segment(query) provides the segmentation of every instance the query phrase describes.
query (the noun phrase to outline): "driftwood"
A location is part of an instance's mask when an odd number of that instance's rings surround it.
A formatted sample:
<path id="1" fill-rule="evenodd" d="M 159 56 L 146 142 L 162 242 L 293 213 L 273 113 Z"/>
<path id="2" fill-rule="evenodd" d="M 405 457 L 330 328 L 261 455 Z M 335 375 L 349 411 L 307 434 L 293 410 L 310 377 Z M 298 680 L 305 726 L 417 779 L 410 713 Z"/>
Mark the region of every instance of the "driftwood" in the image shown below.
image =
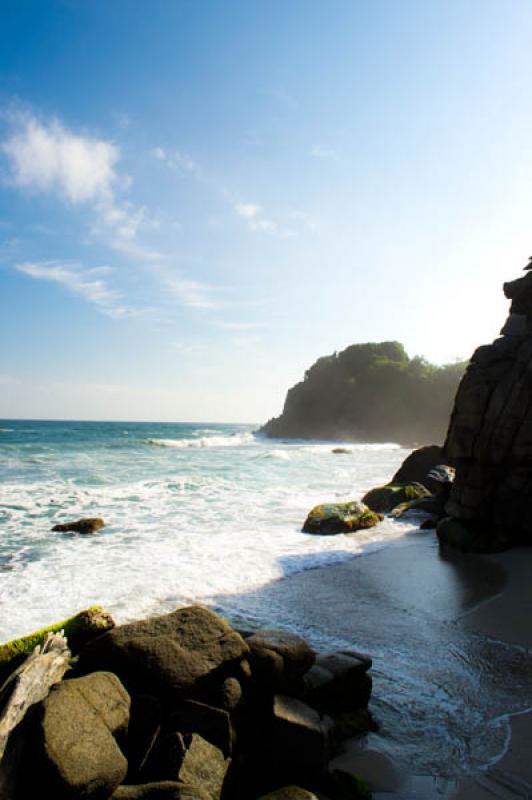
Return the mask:
<path id="1" fill-rule="evenodd" d="M 46 697 L 51 687 L 60 681 L 68 668 L 71 655 L 66 639 L 61 633 L 57 634 L 53 633 L 48 634 L 42 646 L 37 646 L 34 651 L 8 678 L 0 688 L 0 760 L 3 755 L 10 732 L 21 722 L 29 708 Z"/>

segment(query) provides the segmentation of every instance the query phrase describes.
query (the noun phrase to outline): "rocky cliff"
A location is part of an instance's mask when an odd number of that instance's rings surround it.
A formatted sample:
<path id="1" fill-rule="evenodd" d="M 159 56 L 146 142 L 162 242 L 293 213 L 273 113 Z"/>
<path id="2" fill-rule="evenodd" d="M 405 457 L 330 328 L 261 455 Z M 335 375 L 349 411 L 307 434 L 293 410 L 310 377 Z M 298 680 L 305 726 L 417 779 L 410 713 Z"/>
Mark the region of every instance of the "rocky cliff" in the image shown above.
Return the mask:
<path id="1" fill-rule="evenodd" d="M 532 542 L 532 271 L 524 276 L 504 285 L 504 293 L 511 302 L 510 314 L 498 338 L 492 344 L 481 346 L 475 351 L 457 392 L 445 446 L 446 458 L 456 466 L 456 477 L 446 511 L 453 518 L 464 524 L 487 549 L 499 549 L 512 544 Z"/>

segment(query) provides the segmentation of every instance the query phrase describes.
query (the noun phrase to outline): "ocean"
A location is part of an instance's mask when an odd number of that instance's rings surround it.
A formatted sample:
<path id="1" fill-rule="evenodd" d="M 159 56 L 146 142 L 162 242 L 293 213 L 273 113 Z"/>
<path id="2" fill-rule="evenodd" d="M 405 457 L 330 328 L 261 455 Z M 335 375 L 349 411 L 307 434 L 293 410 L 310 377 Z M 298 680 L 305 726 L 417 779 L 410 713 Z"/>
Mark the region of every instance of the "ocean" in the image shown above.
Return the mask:
<path id="1" fill-rule="evenodd" d="M 333 454 L 332 449 L 342 443 L 269 440 L 254 433 L 255 425 L 222 424 L 32 421 L 0 421 L 0 642 L 28 632 L 96 603 L 106 606 L 120 622 L 174 609 L 177 605 L 198 601 L 252 622 L 252 604 L 241 600 L 237 609 L 231 597 L 241 597 L 277 578 L 369 553 L 402 536 L 409 525 L 387 520 L 368 531 L 328 537 L 305 535 L 300 530 L 308 510 L 319 502 L 359 499 L 367 489 L 389 480 L 408 452 L 396 444 L 345 444 L 348 454 Z M 85 516 L 103 516 L 107 526 L 93 536 L 51 532 L 54 524 Z"/>

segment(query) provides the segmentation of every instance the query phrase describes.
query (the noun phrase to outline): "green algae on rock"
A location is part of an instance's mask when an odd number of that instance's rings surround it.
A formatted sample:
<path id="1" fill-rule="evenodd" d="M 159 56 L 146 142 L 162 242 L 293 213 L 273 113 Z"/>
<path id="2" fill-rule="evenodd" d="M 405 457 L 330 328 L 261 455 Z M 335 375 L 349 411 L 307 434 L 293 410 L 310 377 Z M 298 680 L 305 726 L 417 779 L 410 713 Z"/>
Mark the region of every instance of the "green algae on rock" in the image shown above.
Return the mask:
<path id="1" fill-rule="evenodd" d="M 389 512 L 397 506 L 420 498 L 431 497 L 431 492 L 419 482 L 413 482 L 405 485 L 397 484 L 392 483 L 374 488 L 365 494 L 361 501 L 373 511 L 384 514 Z"/>
<path id="2" fill-rule="evenodd" d="M 314 507 L 308 515 L 302 528 L 303 532 L 328 535 L 340 533 L 347 533 L 372 527 L 382 520 L 382 515 L 374 512 L 364 503 L 357 501 L 342 503 L 321 504 Z"/>
<path id="3" fill-rule="evenodd" d="M 22 659 L 32 652 L 36 646 L 43 643 L 48 633 L 55 633 L 63 631 L 73 654 L 84 644 L 92 638 L 113 628 L 115 624 L 111 614 L 102 607 L 95 605 L 79 612 L 73 616 L 29 634 L 0 645 L 0 679 L 7 673 L 18 666 Z"/>

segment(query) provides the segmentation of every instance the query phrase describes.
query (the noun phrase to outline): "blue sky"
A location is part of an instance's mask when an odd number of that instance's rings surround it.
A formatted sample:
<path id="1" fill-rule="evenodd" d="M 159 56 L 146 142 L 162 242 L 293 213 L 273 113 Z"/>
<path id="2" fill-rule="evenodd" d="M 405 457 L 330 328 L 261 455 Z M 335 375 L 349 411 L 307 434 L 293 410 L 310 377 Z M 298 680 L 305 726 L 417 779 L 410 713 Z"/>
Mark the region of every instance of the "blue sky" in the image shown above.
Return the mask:
<path id="1" fill-rule="evenodd" d="M 501 283 L 516 276 L 532 252 L 532 6 L 528 1 L 460 0 L 364 0 L 150 0 L 150 4 L 123 0 L 0 0 L 0 416 L 260 422 L 280 412 L 286 390 L 317 357 L 356 342 L 400 339 L 409 351 L 440 363 L 464 357 L 497 334 L 507 312 Z"/>

